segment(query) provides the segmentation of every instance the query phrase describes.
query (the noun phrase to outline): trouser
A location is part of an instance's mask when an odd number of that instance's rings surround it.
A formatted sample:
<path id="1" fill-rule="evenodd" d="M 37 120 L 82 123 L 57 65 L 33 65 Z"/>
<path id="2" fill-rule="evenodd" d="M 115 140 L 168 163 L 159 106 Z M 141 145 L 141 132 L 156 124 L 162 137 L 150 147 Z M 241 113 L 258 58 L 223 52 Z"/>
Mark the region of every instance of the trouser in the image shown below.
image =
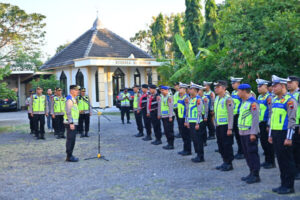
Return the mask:
<path id="1" fill-rule="evenodd" d="M 199 128 L 197 131 L 195 127 L 196 125 L 196 123 L 189 123 L 190 129 L 190 136 L 192 140 L 194 147 L 195 152 L 199 155 L 197 156 L 203 157 L 204 155 L 203 137 L 203 135 L 202 137 L 203 131 L 201 131 L 201 127 L 202 128 L 202 130 L 205 125 L 204 123 L 200 123 Z"/>
<path id="2" fill-rule="evenodd" d="M 47 118 L 47 127 L 48 129 L 52 129 L 52 119 L 51 115 L 48 115 Z"/>
<path id="3" fill-rule="evenodd" d="M 90 114 L 88 113 L 86 114 L 80 114 L 79 117 L 79 121 L 78 130 L 80 134 L 83 134 L 83 129 L 87 135 L 88 131 L 89 133 L 90 119 Z M 83 127 L 83 122 L 84 124 L 84 130 Z"/>
<path id="4" fill-rule="evenodd" d="M 176 109 L 178 108 L 174 109 L 174 111 L 177 123 L 179 132 L 179 134 L 182 134 L 182 131 L 180 127 L 179 126 L 179 120 L 178 113 L 178 109 Z"/>
<path id="5" fill-rule="evenodd" d="M 53 123 L 53 127 L 56 134 L 59 135 L 64 135 L 65 130 L 65 126 L 63 122 L 64 118 L 63 120 L 63 115 L 55 115 L 55 117 L 56 118 L 52 119 Z"/>
<path id="6" fill-rule="evenodd" d="M 137 129 L 139 132 L 139 133 L 143 133 L 143 128 L 142 117 L 142 113 L 141 112 L 137 113 L 137 111 L 134 111 L 134 113 L 136 121 Z"/>
<path id="7" fill-rule="evenodd" d="M 203 132 L 203 143 L 206 144 L 207 142 L 207 132 L 206 128 L 207 124 L 207 121 L 203 121 L 203 127 L 201 131 Z M 204 119 L 204 115 L 202 115 L 203 120 Z"/>
<path id="8" fill-rule="evenodd" d="M 142 110 L 142 114 L 145 128 L 146 130 L 147 136 L 151 136 L 151 120 L 148 116 L 147 118 L 147 112 L 146 108 L 143 108 Z"/>
<path id="9" fill-rule="evenodd" d="M 263 121 L 259 123 L 260 133 L 260 139 L 261 145 L 264 151 L 265 158 L 265 162 L 270 163 L 275 163 L 275 159 L 274 152 L 273 144 L 269 143 L 268 141 L 269 133 L 267 131 L 267 122 L 265 121 Z"/>
<path id="10" fill-rule="evenodd" d="M 161 140 L 162 136 L 161 127 L 161 123 L 159 119 L 158 120 L 157 110 L 153 110 L 155 111 L 151 111 L 150 114 L 150 118 L 151 122 L 154 132 L 156 140 Z"/>
<path id="11" fill-rule="evenodd" d="M 77 127 L 76 125 L 74 130 L 72 130 L 71 131 L 70 126 L 69 124 L 65 124 L 65 126 L 67 130 L 66 148 L 67 157 L 70 158 L 73 154 L 73 150 L 75 145 L 76 137 Z"/>
<path id="12" fill-rule="evenodd" d="M 231 164 L 233 159 L 234 159 L 233 152 L 233 135 L 229 136 L 227 135 L 228 125 L 221 125 L 216 127 L 216 131 L 217 141 L 219 152 L 221 155 L 224 163 Z"/>
<path id="13" fill-rule="evenodd" d="M 121 108 L 121 119 L 123 123 L 124 121 L 124 116 L 126 112 L 127 123 L 128 122 L 130 121 L 130 107 L 126 107 L 124 106 L 122 107 Z"/>
<path id="14" fill-rule="evenodd" d="M 170 146 L 174 146 L 174 121 L 175 117 L 173 115 L 171 123 L 169 120 L 169 117 L 165 118 L 162 118 L 162 119 L 164 130 L 165 135 L 167 139 L 167 141 Z"/>
<path id="15" fill-rule="evenodd" d="M 34 133 L 34 121 L 32 116 L 31 118 L 31 114 L 28 113 L 28 117 L 30 126 L 31 133 Z"/>
<path id="16" fill-rule="evenodd" d="M 300 173 L 300 134 L 298 133 L 299 129 L 299 127 L 296 127 L 295 132 L 293 136 L 293 152 L 294 160 L 296 165 L 297 173 Z"/>
<path id="17" fill-rule="evenodd" d="M 260 160 L 258 152 L 258 139 L 252 142 L 250 139 L 250 135 L 241 135 L 240 137 L 243 150 L 247 164 L 250 170 L 253 174 L 257 176 L 259 175 L 260 165 Z"/>
<path id="18" fill-rule="evenodd" d="M 240 138 L 238 126 L 238 122 L 239 114 L 236 114 L 235 116 L 234 114 L 233 130 L 235 138 L 237 143 L 238 149 L 237 153 L 239 154 L 243 154 L 243 150 Z"/>
<path id="19" fill-rule="evenodd" d="M 204 132 L 205 130 L 204 135 L 205 133 L 207 138 L 207 132 L 206 127 L 207 127 L 209 131 L 209 135 L 210 137 L 214 137 L 215 135 L 216 130 L 215 132 L 215 126 L 213 120 L 213 114 L 209 111 L 208 110 L 208 115 L 207 122 L 205 122 L 205 127 Z"/>
<path id="20" fill-rule="evenodd" d="M 33 118 L 34 124 L 34 132 L 36 137 L 40 137 L 39 136 L 43 137 L 45 133 L 44 127 L 45 125 L 45 114 L 34 114 Z"/>
<path id="21" fill-rule="evenodd" d="M 287 130 L 272 130 L 271 132 L 274 148 L 276 155 L 280 171 L 281 185 L 282 186 L 289 188 L 293 188 L 294 186 L 294 181 L 296 169 L 295 170 L 295 165 L 293 157 L 293 147 L 291 146 L 285 146 L 284 143 L 285 140 L 287 135 Z"/>
<path id="22" fill-rule="evenodd" d="M 177 121 L 179 121 L 178 125 L 180 128 L 178 129 L 182 131 L 181 132 L 183 143 L 183 151 L 190 152 L 191 152 L 191 139 L 190 135 L 189 130 L 185 125 L 184 127 L 185 119 L 186 118 L 179 118 L 179 120 Z"/>

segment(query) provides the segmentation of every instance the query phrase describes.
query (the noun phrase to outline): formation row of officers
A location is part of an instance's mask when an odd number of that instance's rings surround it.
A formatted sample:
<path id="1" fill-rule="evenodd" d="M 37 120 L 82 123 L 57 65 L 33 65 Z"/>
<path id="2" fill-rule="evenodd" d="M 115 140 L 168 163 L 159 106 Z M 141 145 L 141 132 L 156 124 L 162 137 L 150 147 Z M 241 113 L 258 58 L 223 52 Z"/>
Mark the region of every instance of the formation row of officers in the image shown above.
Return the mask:
<path id="1" fill-rule="evenodd" d="M 133 106 L 138 132 L 135 136 L 142 137 L 146 141 L 152 140 L 152 127 L 153 127 L 155 139 L 151 144 L 156 145 L 162 144 L 162 136 L 161 121 L 168 144 L 162 147 L 167 150 L 174 149 L 174 123 L 175 117 L 178 124 L 179 132 L 183 141 L 183 150 L 177 153 L 183 156 L 192 155 L 192 143 L 196 154 L 192 161 L 198 163 L 204 162 L 204 149 L 207 140 L 217 138 L 218 150 L 224 162 L 215 169 L 222 171 L 228 171 L 233 170 L 232 160 L 245 158 L 250 171 L 248 175 L 240 179 L 249 184 L 260 182 L 260 168 L 270 169 L 276 167 L 275 160 L 276 155 L 280 171 L 281 186 L 272 189 L 272 191 L 281 194 L 294 193 L 294 181 L 300 179 L 300 136 L 299 125 L 300 118 L 299 77 L 291 76 L 286 79 L 273 75 L 271 81 L 256 79 L 259 95 L 257 99 L 249 84 L 241 84 L 242 78 L 231 77 L 231 83 L 234 90 L 231 94 L 227 91 L 227 82 L 222 80 L 215 82 L 204 82 L 202 86 L 191 82 L 190 84 L 179 83 L 175 85 L 176 91 L 175 95 L 170 94 L 168 86 L 160 86 L 160 95 L 157 91 L 157 85 L 141 85 L 141 92 L 139 86 L 134 86 L 134 93 Z M 130 94 L 125 90 L 121 97 L 121 109 L 129 106 Z M 264 152 L 265 160 L 261 165 L 258 150 L 258 142 L 259 138 Z M 233 149 L 234 137 L 237 143 L 238 149 L 237 154 L 234 155 Z M 210 88 L 213 83 L 214 93 Z M 209 137 L 207 138 L 207 127 L 209 131 Z M 144 138 L 144 127 L 147 133 Z M 124 113 L 121 118 L 124 122 Z"/>

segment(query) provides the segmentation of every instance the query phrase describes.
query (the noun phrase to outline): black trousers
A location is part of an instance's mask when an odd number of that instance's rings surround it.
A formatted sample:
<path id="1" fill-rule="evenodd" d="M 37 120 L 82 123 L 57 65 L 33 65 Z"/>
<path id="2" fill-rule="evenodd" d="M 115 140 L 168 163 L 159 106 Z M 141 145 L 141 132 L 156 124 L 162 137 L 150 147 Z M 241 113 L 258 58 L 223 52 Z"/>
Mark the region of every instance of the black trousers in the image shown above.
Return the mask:
<path id="1" fill-rule="evenodd" d="M 142 117 L 142 113 L 141 112 L 137 113 L 137 111 L 134 111 L 134 113 L 136 121 L 137 129 L 139 132 L 139 133 L 143 133 L 143 128 Z"/>
<path id="2" fill-rule="evenodd" d="M 175 117 L 172 117 L 172 122 L 169 121 L 169 117 L 165 118 L 162 118 L 162 119 L 164 130 L 165 135 L 167 139 L 167 141 L 170 146 L 174 146 L 174 123 Z"/>
<path id="3" fill-rule="evenodd" d="M 243 154 L 243 150 L 240 137 L 239 132 L 238 126 L 238 122 L 239 114 L 236 114 L 235 116 L 234 114 L 233 130 L 235 138 L 237 143 L 238 149 L 237 153 L 239 154 Z"/>
<path id="4" fill-rule="evenodd" d="M 63 135 L 65 131 L 65 126 L 63 122 L 64 118 L 63 120 L 63 115 L 55 115 L 55 117 L 56 118 L 52 119 L 53 125 L 54 130 L 56 134 L 61 135 Z"/>
<path id="5" fill-rule="evenodd" d="M 74 147 L 75 145 L 77 129 L 77 126 L 75 126 L 75 130 L 71 130 L 69 124 L 65 124 L 65 126 L 67 130 L 66 149 L 67 157 L 71 157 L 73 154 Z"/>
<path id="6" fill-rule="evenodd" d="M 207 123 L 209 122 L 205 121 L 207 122 L 203 121 L 204 124 L 202 129 L 204 129 L 200 131 L 203 131 L 203 142 L 204 144 L 207 143 L 207 129 L 206 131 Z M 204 119 L 204 115 L 202 115 L 203 120 Z"/>
<path id="7" fill-rule="evenodd" d="M 267 131 L 267 122 L 263 121 L 259 123 L 260 133 L 260 139 L 261 145 L 264 151 L 265 158 L 265 162 L 270 163 L 275 163 L 274 149 L 273 144 L 269 143 L 268 141 L 269 133 Z"/>
<path id="8" fill-rule="evenodd" d="M 147 113 L 146 108 L 143 108 L 141 112 L 142 112 L 142 113 L 144 124 L 146 131 L 147 135 L 150 136 L 151 136 L 151 120 L 148 116 L 147 118 Z"/>
<path id="9" fill-rule="evenodd" d="M 256 140 L 252 142 L 250 139 L 250 135 L 241 135 L 240 137 L 243 150 L 247 164 L 251 172 L 253 172 L 257 175 L 258 175 L 260 168 L 260 160 L 258 152 L 258 142 L 257 138 Z"/>
<path id="10" fill-rule="evenodd" d="M 217 141 L 219 152 L 221 154 L 224 163 L 231 164 L 234 158 L 233 153 L 233 135 L 229 136 L 227 135 L 228 125 L 221 125 L 216 127 L 216 131 Z"/>
<path id="11" fill-rule="evenodd" d="M 298 126 L 295 130 L 295 132 L 293 136 L 293 150 L 294 160 L 296 165 L 297 173 L 300 173 L 300 134 L 298 133 L 299 129 L 299 128 Z"/>
<path id="12" fill-rule="evenodd" d="M 212 116 L 214 115 L 210 113 L 212 112 L 209 109 L 208 114 L 207 122 L 203 122 L 205 123 L 204 135 L 205 133 L 207 138 L 207 132 L 206 128 L 207 126 L 209 133 L 208 131 L 208 135 L 211 137 L 214 137 L 215 135 L 215 131 L 216 133 L 215 127 Z"/>
<path id="13" fill-rule="evenodd" d="M 151 122 L 154 132 L 156 140 L 161 140 L 162 136 L 161 127 L 161 123 L 159 119 L 157 118 L 158 114 L 157 115 L 157 110 L 153 111 L 151 111 L 150 114 L 150 118 Z"/>
<path id="14" fill-rule="evenodd" d="M 180 127 L 179 126 L 179 120 L 178 113 L 178 109 L 176 109 L 178 108 L 174 109 L 174 111 L 176 119 L 178 126 L 179 133 L 181 136 L 182 132 L 182 131 Z"/>
<path id="15" fill-rule="evenodd" d="M 194 147 L 195 152 L 199 155 L 197 156 L 203 157 L 204 155 L 203 137 L 202 134 L 205 132 L 201 131 L 205 125 L 204 123 L 200 123 L 199 128 L 199 130 L 197 130 L 195 129 L 196 123 L 189 123 L 190 129 L 190 136 L 192 140 Z"/>
<path id="16" fill-rule="evenodd" d="M 293 188 L 294 186 L 294 180 L 296 171 L 295 166 L 293 155 L 293 147 L 291 146 L 284 146 L 284 142 L 286 138 L 287 134 L 287 131 L 285 130 L 278 131 L 272 130 L 271 133 L 272 138 L 275 152 L 276 154 L 280 172 L 281 183 L 281 187 L 282 186 L 289 188 Z"/>
<path id="17" fill-rule="evenodd" d="M 86 114 L 80 114 L 79 117 L 78 131 L 81 135 L 83 133 L 83 129 L 84 130 L 86 134 L 87 133 L 89 132 L 90 120 L 90 114 L 88 113 Z M 83 127 L 83 122 L 84 124 L 84 129 Z"/>
<path id="18" fill-rule="evenodd" d="M 124 117 L 126 112 L 127 122 L 131 121 L 130 120 L 130 107 L 126 107 L 124 106 L 122 107 L 121 108 L 121 119 L 123 123 L 124 121 Z"/>
<path id="19" fill-rule="evenodd" d="M 34 133 L 34 121 L 32 116 L 31 118 L 31 114 L 28 113 L 28 117 L 30 126 L 31 133 Z"/>
<path id="20" fill-rule="evenodd" d="M 190 135 L 189 130 L 188 128 L 184 126 L 185 120 L 185 118 L 179 118 L 178 122 L 179 120 L 178 127 L 179 125 L 179 130 L 181 130 L 181 132 L 183 143 L 183 150 L 187 152 L 191 152 L 191 139 Z"/>
<path id="21" fill-rule="evenodd" d="M 45 132 L 44 128 L 45 124 L 45 114 L 34 114 L 33 117 L 34 128 L 34 132 L 37 137 L 40 135 L 40 136 L 44 136 Z"/>

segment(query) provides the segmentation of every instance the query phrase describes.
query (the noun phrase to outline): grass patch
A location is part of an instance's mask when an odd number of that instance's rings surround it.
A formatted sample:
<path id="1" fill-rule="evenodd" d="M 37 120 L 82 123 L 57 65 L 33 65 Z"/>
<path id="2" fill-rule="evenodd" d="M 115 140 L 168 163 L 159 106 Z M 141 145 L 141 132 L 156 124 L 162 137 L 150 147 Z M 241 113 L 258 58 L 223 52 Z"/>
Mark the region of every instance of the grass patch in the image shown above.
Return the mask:
<path id="1" fill-rule="evenodd" d="M 6 133 L 17 132 L 26 133 L 29 129 L 29 125 L 27 124 L 19 124 L 21 125 L 16 125 L 6 126 L 0 127 L 0 133 Z"/>

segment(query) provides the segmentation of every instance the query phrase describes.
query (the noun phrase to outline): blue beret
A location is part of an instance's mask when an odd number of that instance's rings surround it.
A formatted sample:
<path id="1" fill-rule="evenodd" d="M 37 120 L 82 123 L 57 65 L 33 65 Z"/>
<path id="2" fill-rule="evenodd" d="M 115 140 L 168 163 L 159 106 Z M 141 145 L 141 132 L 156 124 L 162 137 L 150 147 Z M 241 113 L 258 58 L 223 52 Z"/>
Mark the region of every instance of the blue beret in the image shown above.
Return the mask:
<path id="1" fill-rule="evenodd" d="M 243 90 L 247 89 L 251 89 L 251 86 L 248 84 L 243 84 L 239 85 L 238 89 Z"/>
<path id="2" fill-rule="evenodd" d="M 167 86 L 161 86 L 161 89 L 168 90 L 170 88 Z"/>

